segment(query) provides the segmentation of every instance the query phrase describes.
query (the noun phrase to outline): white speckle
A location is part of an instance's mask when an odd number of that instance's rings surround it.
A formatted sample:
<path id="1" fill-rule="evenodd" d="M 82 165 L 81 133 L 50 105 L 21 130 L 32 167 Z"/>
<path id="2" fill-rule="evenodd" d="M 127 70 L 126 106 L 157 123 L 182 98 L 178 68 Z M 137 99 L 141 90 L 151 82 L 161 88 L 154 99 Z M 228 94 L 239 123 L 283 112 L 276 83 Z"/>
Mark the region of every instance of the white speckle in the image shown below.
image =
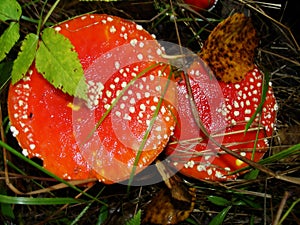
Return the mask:
<path id="1" fill-rule="evenodd" d="M 146 125 L 149 126 L 151 121 L 150 120 L 146 120 Z"/>
<path id="2" fill-rule="evenodd" d="M 82 15 L 81 20 L 85 20 L 87 17 L 88 16 L 83 16 Z"/>
<path id="3" fill-rule="evenodd" d="M 22 152 L 23 155 L 27 157 L 29 154 L 27 149 L 23 149 Z"/>
<path id="4" fill-rule="evenodd" d="M 246 152 L 240 152 L 240 155 L 244 157 L 246 156 Z"/>
<path id="5" fill-rule="evenodd" d="M 250 80 L 249 81 L 253 83 L 254 82 L 254 78 L 250 78 Z"/>
<path id="6" fill-rule="evenodd" d="M 162 53 L 161 49 L 157 49 L 156 51 L 157 55 L 161 55 Z"/>
<path id="7" fill-rule="evenodd" d="M 125 108 L 125 104 L 123 103 L 121 103 L 120 106 L 121 109 L 124 109 Z"/>
<path id="8" fill-rule="evenodd" d="M 244 108 L 244 101 L 241 101 L 240 104 L 241 107 Z"/>
<path id="9" fill-rule="evenodd" d="M 25 89 L 30 89 L 30 88 L 29 84 L 24 84 L 23 87 Z"/>
<path id="10" fill-rule="evenodd" d="M 109 104 L 105 104 L 104 107 L 106 110 L 109 110 L 110 106 Z"/>
<path id="11" fill-rule="evenodd" d="M 150 97 L 150 93 L 149 92 L 145 92 L 145 97 L 148 98 Z"/>
<path id="12" fill-rule="evenodd" d="M 152 82 L 155 78 L 154 75 L 150 75 L 149 77 Z"/>
<path id="13" fill-rule="evenodd" d="M 216 177 L 218 178 L 222 178 L 223 176 L 223 175 L 220 171 L 216 171 L 215 174 Z"/>
<path id="14" fill-rule="evenodd" d="M 29 75 L 31 75 L 33 74 L 33 70 L 29 70 L 28 74 L 29 72 Z M 29 77 L 28 76 L 28 78 L 29 78 Z"/>
<path id="15" fill-rule="evenodd" d="M 118 78 L 117 76 L 114 80 L 115 83 L 118 83 L 120 80 L 119 76 Z"/>
<path id="16" fill-rule="evenodd" d="M 159 85 L 155 87 L 156 91 L 161 91 L 161 86 Z"/>
<path id="17" fill-rule="evenodd" d="M 208 175 L 212 175 L 212 171 L 213 173 L 212 169 L 208 169 L 207 172 Z"/>
<path id="18" fill-rule="evenodd" d="M 233 119 L 232 118 L 231 123 L 232 125 L 236 125 L 238 123 Z"/>
<path id="19" fill-rule="evenodd" d="M 144 111 L 146 110 L 146 108 L 145 104 L 141 104 L 140 107 L 141 110 Z"/>
<path id="20" fill-rule="evenodd" d="M 239 108 L 239 103 L 236 101 L 232 102 L 234 103 L 234 107 L 237 108 Z"/>
<path id="21" fill-rule="evenodd" d="M 14 126 L 10 126 L 10 131 L 11 131 L 13 136 L 16 137 L 19 133 L 19 132 Z"/>
<path id="22" fill-rule="evenodd" d="M 230 111 L 232 108 L 232 106 L 231 105 L 227 105 L 227 107 Z"/>
<path id="23" fill-rule="evenodd" d="M 122 100 L 126 101 L 129 97 L 125 95 L 123 97 L 122 95 Z"/>
<path id="24" fill-rule="evenodd" d="M 157 126 L 155 130 L 159 132 L 162 130 L 161 127 L 162 126 L 158 126 L 158 128 Z"/>
<path id="25" fill-rule="evenodd" d="M 210 155 L 205 155 L 204 157 L 205 161 L 209 161 L 211 157 Z"/>
<path id="26" fill-rule="evenodd" d="M 142 97 L 141 96 L 141 93 L 138 92 L 137 94 L 136 92 L 136 97 L 139 101 Z"/>
<path id="27" fill-rule="evenodd" d="M 234 116 L 239 116 L 240 112 L 239 114 L 239 111 L 234 111 Z"/>
<path id="28" fill-rule="evenodd" d="M 232 168 L 228 167 L 223 168 L 226 170 L 224 171 L 228 171 L 228 172 L 232 170 L 230 169 Z"/>
<path id="29" fill-rule="evenodd" d="M 29 146 L 31 150 L 34 150 L 36 146 L 34 145 L 36 144 L 30 144 Z"/>
<path id="30" fill-rule="evenodd" d="M 131 116 L 130 116 L 127 114 L 125 114 L 123 118 L 125 120 L 131 120 Z"/>
<path id="31" fill-rule="evenodd" d="M 198 165 L 197 168 L 198 171 L 201 172 L 206 170 L 206 167 L 203 165 Z"/>
<path id="32" fill-rule="evenodd" d="M 135 104 L 136 102 L 134 98 L 131 98 L 130 100 L 130 104 Z"/>
<path id="33" fill-rule="evenodd" d="M 269 82 L 269 86 L 271 87 L 272 86 L 272 82 Z"/>
<path id="34" fill-rule="evenodd" d="M 143 55 L 141 53 L 137 55 L 137 57 L 140 61 L 141 60 L 143 59 Z"/>
<path id="35" fill-rule="evenodd" d="M 245 117 L 245 121 L 247 122 L 250 121 L 250 117 Z"/>
<path id="36" fill-rule="evenodd" d="M 246 109 L 245 112 L 245 114 L 251 114 L 251 110 L 250 109 Z"/>
<path id="37" fill-rule="evenodd" d="M 261 87 L 261 83 L 259 81 L 257 84 L 257 87 Z"/>
<path id="38" fill-rule="evenodd" d="M 240 85 L 239 84 L 235 84 L 235 88 L 238 89 L 240 88 Z"/>
<path id="39" fill-rule="evenodd" d="M 130 43 L 133 47 L 136 46 L 137 42 L 138 42 L 137 39 L 132 39 L 130 42 Z"/>
<path id="40" fill-rule="evenodd" d="M 130 107 L 129 110 L 132 114 L 133 113 L 135 112 L 135 107 Z"/>
<path id="41" fill-rule="evenodd" d="M 140 84 L 139 87 L 140 90 L 143 90 L 144 88 L 143 84 Z"/>
<path id="42" fill-rule="evenodd" d="M 142 26 L 137 24 L 136 27 L 137 30 L 143 30 L 143 27 Z"/>
<path id="43" fill-rule="evenodd" d="M 115 85 L 114 84 L 110 84 L 110 87 L 113 91 L 115 89 Z"/>
<path id="44" fill-rule="evenodd" d="M 166 109 L 163 105 L 161 108 L 161 113 L 164 114 L 166 113 Z"/>
<path id="45" fill-rule="evenodd" d="M 121 116 L 121 112 L 120 111 L 116 111 L 115 114 L 118 118 L 119 117 Z"/>
<path id="46" fill-rule="evenodd" d="M 111 17 L 107 17 L 107 21 L 112 22 L 113 20 L 113 18 Z"/>
<path id="47" fill-rule="evenodd" d="M 59 27 L 55 27 L 54 30 L 58 32 L 61 31 L 61 27 L 57 26 Z"/>
<path id="48" fill-rule="evenodd" d="M 106 91 L 106 95 L 109 99 L 112 95 L 112 92 L 108 90 Z"/>
<path id="49" fill-rule="evenodd" d="M 156 109 L 156 105 L 155 107 L 154 105 L 149 108 L 153 111 L 157 110 Z"/>
<path id="50" fill-rule="evenodd" d="M 251 104 L 249 100 L 246 100 L 246 105 L 249 106 L 251 105 L 249 104 Z"/>
<path id="51" fill-rule="evenodd" d="M 142 42 L 140 42 L 139 45 L 140 48 L 143 48 L 144 47 L 144 43 Z"/>
<path id="52" fill-rule="evenodd" d="M 107 21 L 103 19 L 102 22 L 104 24 L 108 23 L 107 22 Z"/>
<path id="53" fill-rule="evenodd" d="M 122 82 L 121 87 L 124 88 L 127 86 L 127 82 L 123 81 L 125 82 Z"/>
<path id="54" fill-rule="evenodd" d="M 113 64 L 115 64 L 115 68 L 118 70 L 120 67 L 120 62 L 117 61 Z"/>

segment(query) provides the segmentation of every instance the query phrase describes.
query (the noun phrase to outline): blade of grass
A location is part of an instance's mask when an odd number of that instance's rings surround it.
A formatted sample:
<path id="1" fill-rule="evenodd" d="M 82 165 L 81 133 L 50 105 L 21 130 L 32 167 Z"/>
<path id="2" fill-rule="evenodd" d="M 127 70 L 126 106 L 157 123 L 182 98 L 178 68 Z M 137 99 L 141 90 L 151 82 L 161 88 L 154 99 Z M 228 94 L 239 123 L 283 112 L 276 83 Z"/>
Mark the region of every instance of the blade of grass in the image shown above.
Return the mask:
<path id="1" fill-rule="evenodd" d="M 33 166 L 39 170 L 52 177 L 58 181 L 77 191 L 82 194 L 91 199 L 96 201 L 101 204 L 105 204 L 105 205 L 107 204 L 103 202 L 89 194 L 84 192 L 80 189 L 66 181 L 60 178 L 54 174 L 49 171 L 45 169 L 41 166 L 23 155 L 13 148 L 4 142 L 2 141 L 0 141 L 0 146 L 4 148 L 13 154 L 27 163 Z"/>
<path id="2" fill-rule="evenodd" d="M 0 201 L 1 203 L 12 204 L 31 205 L 47 205 L 66 204 L 70 204 L 81 203 L 84 201 L 80 200 L 71 198 L 41 198 L 23 197 L 16 197 L 4 195 L 0 195 Z"/>

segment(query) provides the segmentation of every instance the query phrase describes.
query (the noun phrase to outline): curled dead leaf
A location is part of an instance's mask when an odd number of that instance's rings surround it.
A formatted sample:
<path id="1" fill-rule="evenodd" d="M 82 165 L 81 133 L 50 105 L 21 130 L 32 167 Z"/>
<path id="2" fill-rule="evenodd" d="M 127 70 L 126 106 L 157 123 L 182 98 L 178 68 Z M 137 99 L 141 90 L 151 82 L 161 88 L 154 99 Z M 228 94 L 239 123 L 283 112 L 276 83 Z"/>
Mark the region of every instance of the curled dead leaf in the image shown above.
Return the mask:
<path id="1" fill-rule="evenodd" d="M 235 13 L 235 14 L 227 18 L 217 25 L 210 34 L 203 47 L 199 55 L 208 65 L 210 68 L 219 79 L 225 82 L 237 82 L 242 80 L 247 72 L 254 68 L 254 60 L 255 50 L 258 44 L 258 39 L 256 35 L 256 31 L 250 19 L 241 13 Z"/>

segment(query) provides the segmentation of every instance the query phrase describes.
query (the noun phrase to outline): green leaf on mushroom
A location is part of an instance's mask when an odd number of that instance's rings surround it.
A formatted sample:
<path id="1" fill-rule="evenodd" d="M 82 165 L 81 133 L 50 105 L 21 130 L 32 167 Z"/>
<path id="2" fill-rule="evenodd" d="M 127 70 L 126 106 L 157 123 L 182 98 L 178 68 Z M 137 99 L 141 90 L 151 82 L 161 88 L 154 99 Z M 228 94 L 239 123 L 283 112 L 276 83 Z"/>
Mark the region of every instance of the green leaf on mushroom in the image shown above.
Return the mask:
<path id="1" fill-rule="evenodd" d="M 0 38 L 0 47 L 1 45 L 0 52 L 0 61 L 2 61 L 6 56 L 18 40 L 20 36 L 19 33 L 19 23 L 15 22 L 11 22 L 9 26 L 3 33 Z"/>
<path id="2" fill-rule="evenodd" d="M 18 55 L 17 59 L 15 60 L 13 64 L 12 75 L 12 83 L 14 84 L 24 77 L 33 61 L 35 57 L 36 50 L 38 45 L 38 36 L 32 33 L 29 33 L 25 38 L 23 42 L 22 43 L 21 50 Z"/>
<path id="3" fill-rule="evenodd" d="M 74 47 L 70 41 L 65 37 L 51 28 L 47 28 L 43 31 L 39 47 L 36 54 L 36 66 L 38 71 L 55 87 L 72 96 L 78 97 L 83 99 L 87 99 L 87 85 L 84 76 L 82 66 L 78 58 L 78 54 L 74 51 Z"/>
<path id="4" fill-rule="evenodd" d="M 22 12 L 21 7 L 17 1 L 15 0 L 1 0 L 0 3 L 0 19 L 1 21 L 14 20 L 19 20 L 20 17 Z"/>

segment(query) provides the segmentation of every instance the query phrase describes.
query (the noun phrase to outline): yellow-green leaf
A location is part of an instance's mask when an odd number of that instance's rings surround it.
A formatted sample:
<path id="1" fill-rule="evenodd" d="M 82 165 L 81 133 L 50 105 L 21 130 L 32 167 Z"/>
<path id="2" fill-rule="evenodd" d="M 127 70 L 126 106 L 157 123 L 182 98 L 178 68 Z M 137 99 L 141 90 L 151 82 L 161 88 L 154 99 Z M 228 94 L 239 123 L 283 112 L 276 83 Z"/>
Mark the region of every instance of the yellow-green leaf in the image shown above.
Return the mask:
<path id="1" fill-rule="evenodd" d="M 1 0 L 0 3 L 0 21 L 13 20 L 19 20 L 20 17 L 22 12 L 21 7 L 16 0 Z"/>
<path id="2" fill-rule="evenodd" d="M 22 45 L 19 53 L 17 58 L 14 62 L 12 72 L 12 82 L 13 84 L 17 82 L 24 77 L 24 76 L 28 70 L 32 63 L 34 59 L 38 43 L 38 36 L 32 33 L 29 33 L 25 38 L 22 43 Z"/>
<path id="3" fill-rule="evenodd" d="M 0 61 L 2 61 L 6 56 L 6 55 L 12 48 L 18 40 L 20 36 L 19 33 L 19 23 L 15 22 L 11 22 L 9 26 L 0 37 Z"/>
<path id="4" fill-rule="evenodd" d="M 42 36 L 42 40 L 36 54 L 36 65 L 38 72 L 42 74 L 53 86 L 72 96 L 75 96 L 83 99 L 87 99 L 87 87 L 83 71 L 82 66 L 78 58 L 78 54 L 74 51 L 74 47 L 68 39 L 62 35 L 51 28 L 46 28 L 43 32 Z"/>

